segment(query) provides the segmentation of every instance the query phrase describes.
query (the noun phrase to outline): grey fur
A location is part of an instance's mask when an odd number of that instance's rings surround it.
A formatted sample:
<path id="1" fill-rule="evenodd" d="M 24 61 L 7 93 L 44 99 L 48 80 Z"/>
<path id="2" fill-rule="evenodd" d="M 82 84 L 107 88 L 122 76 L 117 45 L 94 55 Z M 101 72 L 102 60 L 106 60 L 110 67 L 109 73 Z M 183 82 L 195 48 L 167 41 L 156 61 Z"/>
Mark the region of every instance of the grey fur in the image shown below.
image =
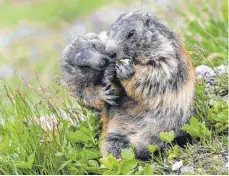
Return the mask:
<path id="1" fill-rule="evenodd" d="M 165 131 L 174 130 L 177 136 L 181 135 L 180 126 L 188 121 L 192 113 L 193 107 L 194 85 L 194 77 L 191 72 L 193 68 L 185 56 L 181 42 L 174 32 L 172 31 L 151 13 L 134 12 L 121 15 L 112 25 L 107 32 L 108 36 L 103 35 L 102 41 L 94 34 L 87 34 L 84 39 L 79 38 L 67 47 L 63 53 L 62 60 L 62 71 L 64 81 L 76 96 L 84 101 L 86 105 L 94 107 L 101 110 L 106 107 L 107 122 L 104 122 L 103 138 L 101 148 L 103 156 L 107 152 L 113 153 L 115 157 L 120 157 L 121 149 L 130 147 L 133 143 L 137 158 L 146 159 L 150 156 L 147 147 L 150 144 L 156 144 L 162 148 L 164 144 L 159 138 L 160 132 Z M 109 85 L 104 88 L 104 82 L 107 84 L 114 79 L 115 70 L 125 92 L 114 89 Z M 107 59 L 112 63 L 107 66 L 104 60 L 104 42 L 106 42 L 106 53 L 111 57 Z M 92 100 L 95 99 L 102 100 L 107 103 L 115 106 L 107 107 L 105 103 L 98 107 Z M 93 42 L 98 42 L 96 46 L 102 46 L 95 49 L 91 46 Z M 117 62 L 115 67 L 112 62 Z M 119 93 L 120 98 L 116 98 Z M 85 48 L 87 52 L 84 55 Z"/>
<path id="2" fill-rule="evenodd" d="M 89 33 L 82 38 L 78 36 L 71 44 L 67 46 L 63 52 L 61 60 L 61 68 L 62 72 L 63 80 L 67 88 L 69 88 L 73 95 L 83 101 L 87 106 L 99 109 L 103 108 L 105 102 L 112 105 L 116 105 L 115 100 L 118 97 L 114 95 L 114 89 L 105 89 L 105 86 L 109 85 L 114 76 L 115 71 L 114 66 L 110 66 L 110 61 L 109 57 L 104 53 L 105 49 L 103 44 L 95 33 Z M 101 103 L 101 106 L 97 105 Z"/>
<path id="3" fill-rule="evenodd" d="M 135 63 L 130 62 L 118 64 L 116 66 L 117 75 L 127 93 L 127 97 L 123 98 L 119 106 L 111 107 L 109 114 L 111 118 L 107 125 L 107 134 L 102 146 L 103 153 L 107 151 L 117 155 L 117 148 L 112 146 L 119 146 L 118 143 L 122 146 L 124 140 L 129 139 L 129 142 L 134 145 L 137 157 L 145 159 L 149 156 L 147 146 L 150 144 L 156 144 L 161 148 L 163 143 L 159 138 L 160 132 L 174 130 L 177 136 L 181 135 L 180 126 L 188 121 L 193 111 L 194 81 L 193 69 L 184 52 L 182 44 L 176 34 L 166 26 L 163 22 L 158 19 L 151 13 L 138 12 L 132 13 L 122 14 L 111 26 L 108 30 L 108 35 L 106 47 L 107 54 L 114 60 L 125 58 L 132 60 Z M 110 135 L 126 136 L 121 139 L 112 141 L 108 140 Z"/>

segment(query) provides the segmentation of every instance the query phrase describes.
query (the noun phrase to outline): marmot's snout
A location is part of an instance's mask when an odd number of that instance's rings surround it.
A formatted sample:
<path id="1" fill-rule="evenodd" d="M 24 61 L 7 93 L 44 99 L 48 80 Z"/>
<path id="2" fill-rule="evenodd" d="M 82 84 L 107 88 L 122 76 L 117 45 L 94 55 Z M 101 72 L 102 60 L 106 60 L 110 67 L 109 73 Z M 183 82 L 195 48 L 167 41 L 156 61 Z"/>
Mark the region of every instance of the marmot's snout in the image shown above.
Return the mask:
<path id="1" fill-rule="evenodd" d="M 107 67 L 110 63 L 110 58 L 105 56 L 103 56 L 98 64 L 98 67 L 102 70 L 106 69 Z"/>
<path id="2" fill-rule="evenodd" d="M 117 55 L 118 57 L 117 44 L 114 40 L 109 40 L 108 42 L 107 40 L 105 51 L 109 57 L 113 60 L 114 60 L 118 59 Z"/>

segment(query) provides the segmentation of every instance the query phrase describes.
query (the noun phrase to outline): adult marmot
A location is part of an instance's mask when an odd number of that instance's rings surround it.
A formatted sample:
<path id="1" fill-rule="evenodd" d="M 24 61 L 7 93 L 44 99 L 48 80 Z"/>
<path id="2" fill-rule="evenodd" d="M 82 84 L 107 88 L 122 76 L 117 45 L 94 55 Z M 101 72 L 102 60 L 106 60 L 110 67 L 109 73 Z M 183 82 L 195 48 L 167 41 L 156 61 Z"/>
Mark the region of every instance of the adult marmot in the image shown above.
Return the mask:
<path id="1" fill-rule="evenodd" d="M 195 78 L 193 66 L 189 57 L 183 47 L 183 44 L 177 35 L 151 13 L 136 12 L 134 13 L 127 13 L 120 16 L 111 26 L 107 32 L 108 38 L 106 44 L 106 51 L 113 61 L 125 58 L 132 60 L 134 64 L 130 62 L 122 62 L 116 66 L 117 76 L 126 92 L 128 98 L 122 100 L 122 104 L 110 110 L 110 120 L 107 124 L 102 147 L 103 152 L 107 151 L 112 153 L 116 156 L 119 156 L 121 148 L 128 146 L 128 144 L 133 144 L 137 158 L 147 158 L 149 155 L 147 147 L 150 144 L 157 144 L 160 148 L 163 144 L 159 137 L 160 132 L 174 130 L 177 137 L 181 135 L 180 126 L 188 121 L 193 111 L 194 89 Z"/>

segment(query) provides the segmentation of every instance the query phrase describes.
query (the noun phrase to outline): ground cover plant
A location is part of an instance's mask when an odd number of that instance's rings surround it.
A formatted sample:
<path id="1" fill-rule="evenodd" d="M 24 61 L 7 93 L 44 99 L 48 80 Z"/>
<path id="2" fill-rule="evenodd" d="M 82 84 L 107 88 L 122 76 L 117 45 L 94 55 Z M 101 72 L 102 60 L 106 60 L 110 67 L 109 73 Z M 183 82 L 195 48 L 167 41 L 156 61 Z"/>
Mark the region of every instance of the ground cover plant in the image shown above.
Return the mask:
<path id="1" fill-rule="evenodd" d="M 152 155 L 152 159 L 148 161 L 144 161 L 136 160 L 132 148 L 122 150 L 122 160 L 114 158 L 110 153 L 105 158 L 101 158 L 99 150 L 101 126 L 101 121 L 95 111 L 86 109 L 82 102 L 78 102 L 73 97 L 69 96 L 66 90 L 56 81 L 46 85 L 42 81 L 38 72 L 35 80 L 30 81 L 24 80 L 16 71 L 13 80 L 1 79 L 0 122 L 0 174 L 108 174 L 142 174 L 146 175 L 157 174 L 223 174 L 228 175 L 228 166 L 226 166 L 228 153 L 228 103 L 227 99 L 228 89 L 228 73 L 216 76 L 217 84 L 206 92 L 205 89 L 205 81 L 198 80 L 196 86 L 195 113 L 187 124 L 183 125 L 181 129 L 190 135 L 189 141 L 183 146 L 180 146 L 178 141 L 174 141 L 174 131 L 169 131 L 161 132 L 160 139 L 166 142 L 166 148 L 162 151 L 158 151 L 157 145 L 149 145 L 148 148 Z M 211 66 L 215 66 L 223 64 L 227 64 L 228 49 L 227 36 L 228 38 L 227 8 L 225 8 L 227 1 L 220 1 L 222 4 L 204 1 L 195 1 L 200 5 L 197 6 L 187 3 L 185 12 L 177 12 L 180 16 L 186 20 L 185 32 L 183 33 L 187 48 L 191 55 L 195 65 L 204 64 Z M 57 63 L 50 73 L 50 69 L 45 69 L 40 73 L 46 76 L 53 72 L 59 68 Z M 49 52 L 49 57 L 59 57 L 55 54 Z M 48 64 L 43 61 L 41 65 Z M 26 55 L 20 56 L 25 59 Z M 36 15 L 30 18 L 36 18 Z"/>

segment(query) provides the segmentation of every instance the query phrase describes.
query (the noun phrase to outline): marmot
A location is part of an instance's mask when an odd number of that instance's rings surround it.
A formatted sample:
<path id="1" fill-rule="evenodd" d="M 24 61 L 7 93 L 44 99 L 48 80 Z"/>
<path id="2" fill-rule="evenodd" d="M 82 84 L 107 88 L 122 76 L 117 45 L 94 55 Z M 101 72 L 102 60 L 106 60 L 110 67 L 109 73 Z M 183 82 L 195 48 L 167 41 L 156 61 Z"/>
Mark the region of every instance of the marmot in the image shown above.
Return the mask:
<path id="1" fill-rule="evenodd" d="M 93 33 L 94 34 L 87 34 L 84 38 L 78 37 L 70 44 L 66 46 L 62 54 L 61 60 L 61 64 L 62 78 L 65 85 L 73 96 L 84 102 L 87 107 L 97 109 L 103 121 L 102 147 L 107 140 L 108 142 L 113 139 L 119 140 L 119 142 L 112 146 L 112 142 L 110 148 L 106 150 L 101 149 L 103 156 L 106 152 L 110 152 L 114 154 L 114 156 L 119 157 L 121 149 L 129 147 L 129 139 L 121 134 L 117 133 L 109 133 L 109 136 L 106 135 L 107 128 L 107 123 L 114 117 L 121 115 L 122 118 L 129 111 L 131 107 L 136 105 L 135 101 L 125 95 L 120 83 L 115 77 L 115 65 L 105 53 L 105 46 L 102 38 L 106 37 L 106 33 L 103 33 L 102 37 L 97 35 Z M 129 63 L 129 60 L 123 60 L 119 63 L 125 62 Z M 115 122 L 114 125 L 118 125 Z M 111 124 L 112 122 L 108 123 Z"/>
<path id="2" fill-rule="evenodd" d="M 147 13 L 135 12 L 121 15 L 107 31 L 108 37 L 106 44 L 106 52 L 110 57 L 109 62 L 118 62 L 116 69 L 117 78 L 121 81 L 122 87 L 126 92 L 126 94 L 122 92 L 119 99 L 112 98 L 118 105 L 109 107 L 106 112 L 101 114 L 103 121 L 103 137 L 101 149 L 103 155 L 107 152 L 111 153 L 116 157 L 120 157 L 121 149 L 130 147 L 133 143 L 137 159 L 148 159 L 149 155 L 147 147 L 150 144 L 156 144 L 162 147 L 163 143 L 159 138 L 159 133 L 163 131 L 175 130 L 176 136 L 180 136 L 180 126 L 189 120 L 193 109 L 194 86 L 195 78 L 193 68 L 188 56 L 183 48 L 183 44 L 175 34 L 151 13 Z M 74 92 L 89 105 L 100 109 L 106 106 L 106 101 L 93 101 L 91 100 L 101 97 L 99 92 L 103 91 L 103 79 L 107 80 L 105 74 L 104 68 L 107 64 L 102 61 L 98 63 L 100 59 L 96 59 L 96 65 L 99 64 L 100 69 L 90 75 L 89 69 L 95 67 L 93 62 L 92 66 L 87 67 L 84 72 L 75 64 L 73 66 L 70 60 L 74 61 L 79 50 L 83 46 L 77 46 L 77 42 L 73 42 L 70 46 L 66 48 L 62 58 L 63 62 L 62 65 L 63 77 L 68 85 L 73 88 Z M 90 61 L 94 60 L 92 55 L 86 55 Z M 110 91 L 108 96 L 112 96 L 115 91 Z M 81 89 L 79 85 L 85 85 Z M 81 93 L 76 93 L 80 90 Z M 111 73 L 109 76 L 115 73 Z"/>
<path id="3" fill-rule="evenodd" d="M 122 14 L 111 26 L 107 32 L 106 52 L 110 56 L 112 60 L 129 59 L 134 62 L 122 62 L 116 66 L 117 76 L 127 94 L 118 106 L 112 106 L 109 112 L 109 121 L 107 124 L 106 130 L 103 135 L 104 139 L 102 145 L 102 149 L 103 153 L 108 152 L 112 152 L 117 158 L 120 154 L 120 150 L 123 148 L 133 144 L 137 158 L 145 159 L 149 157 L 149 153 L 147 147 L 150 144 L 157 144 L 160 148 L 164 145 L 159 136 L 160 132 L 174 130 L 177 137 L 181 135 L 180 126 L 188 121 L 193 112 L 194 90 L 195 78 L 194 69 L 187 53 L 184 49 L 183 44 L 177 35 L 160 20 L 151 13 L 145 13 L 139 12 Z"/>
<path id="4" fill-rule="evenodd" d="M 83 37 L 78 37 L 70 44 L 65 48 L 62 54 L 61 60 L 61 64 L 62 78 L 64 83 L 66 87 L 70 90 L 71 94 L 80 100 L 89 108 L 95 108 L 98 110 L 102 110 L 107 102 L 109 105 L 115 105 L 115 99 L 118 99 L 119 90 L 111 87 L 112 82 L 110 82 L 114 79 L 115 71 L 115 67 L 111 65 L 109 58 L 105 53 L 105 47 L 102 41 L 97 34 L 93 33 L 89 33 Z"/>
<path id="5" fill-rule="evenodd" d="M 66 88 L 70 91 L 71 94 L 79 100 L 83 102 L 88 109 L 96 109 L 103 122 L 103 131 L 106 131 L 106 125 L 108 121 L 109 107 L 117 105 L 118 100 L 124 95 L 124 93 L 120 83 L 115 77 L 115 63 L 111 61 L 109 57 L 105 53 L 104 36 L 106 39 L 106 33 L 101 33 L 98 35 L 94 33 L 89 33 L 82 37 L 78 37 L 70 44 L 66 46 L 62 54 L 61 61 L 61 65 L 62 79 Z"/>

